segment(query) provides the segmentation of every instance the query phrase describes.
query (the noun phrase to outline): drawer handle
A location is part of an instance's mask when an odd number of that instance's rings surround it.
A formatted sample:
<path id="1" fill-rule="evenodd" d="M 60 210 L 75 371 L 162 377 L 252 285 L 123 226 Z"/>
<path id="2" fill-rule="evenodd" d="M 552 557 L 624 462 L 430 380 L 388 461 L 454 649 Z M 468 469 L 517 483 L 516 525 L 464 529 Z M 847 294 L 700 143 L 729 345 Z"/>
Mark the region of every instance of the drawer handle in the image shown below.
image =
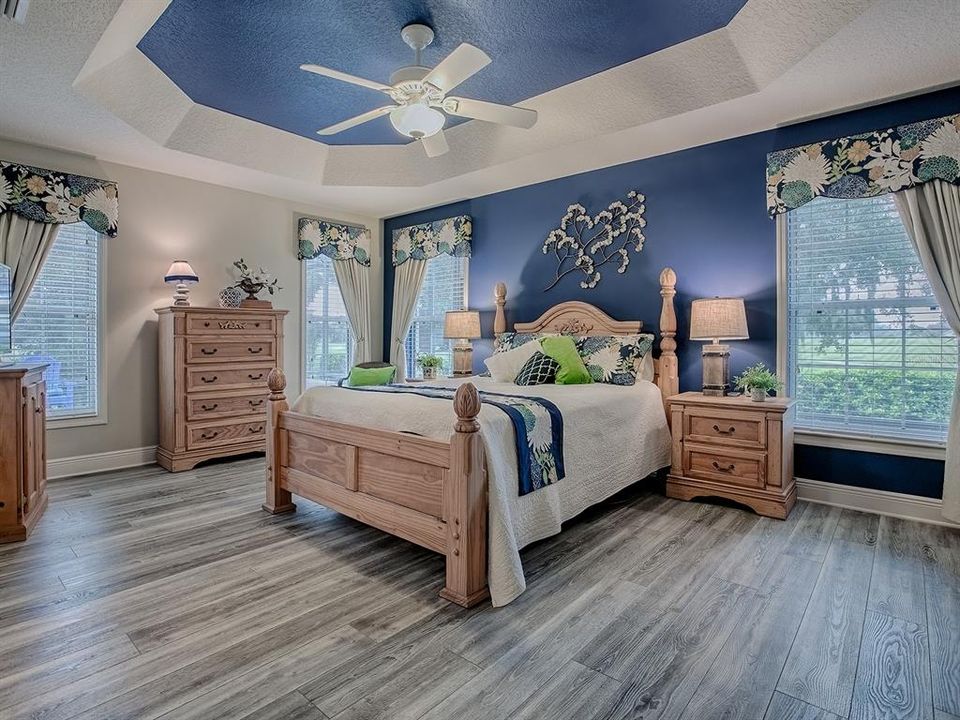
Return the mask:
<path id="1" fill-rule="evenodd" d="M 252 433 L 259 433 L 263 431 L 263 427 L 261 426 L 256 428 L 252 427 L 249 428 L 249 432 Z"/>
<path id="2" fill-rule="evenodd" d="M 260 322 L 254 322 L 254 326 L 258 328 L 260 327 Z"/>
<path id="3" fill-rule="evenodd" d="M 216 382 L 218 378 L 216 375 L 211 378 L 208 378 L 204 376 L 201 376 L 201 381 L 208 384 L 211 383 Z"/>
<path id="4" fill-rule="evenodd" d="M 204 327 L 208 327 L 210 326 L 210 322 L 209 321 L 205 321 L 204 323 Z"/>
<path id="5" fill-rule="evenodd" d="M 205 355 L 212 355 L 216 354 L 218 349 L 216 348 L 211 349 L 205 348 L 201 348 L 201 353 Z"/>
<path id="6" fill-rule="evenodd" d="M 254 348 L 250 347 L 248 347 L 248 352 L 255 354 L 262 352 L 263 348 L 261 347 Z"/>
<path id="7" fill-rule="evenodd" d="M 208 406 L 204 404 L 201 405 L 201 409 L 205 411 L 212 411 L 218 408 L 218 403 L 215 403 L 209 406 Z"/>
<path id="8" fill-rule="evenodd" d="M 258 407 L 264 404 L 264 399 L 260 399 L 255 401 L 253 400 L 248 400 L 249 403 L 251 407 Z"/>
<path id="9" fill-rule="evenodd" d="M 731 463 L 725 467 L 720 465 L 718 461 L 714 460 L 712 464 L 715 469 L 721 472 L 729 473 L 735 471 L 735 464 Z"/>
<path id="10" fill-rule="evenodd" d="M 250 374 L 248 374 L 248 378 L 251 380 L 258 380 L 263 378 L 263 374 L 262 372 L 256 375 Z"/>
<path id="11" fill-rule="evenodd" d="M 735 433 L 735 426 L 730 426 L 727 430 L 722 429 L 716 424 L 713 425 L 713 430 L 718 433 L 723 434 L 731 434 Z"/>
<path id="12" fill-rule="evenodd" d="M 201 439 L 208 440 L 213 439 L 218 436 L 219 432 L 215 431 L 210 434 L 208 434 L 205 432 L 200 435 Z"/>

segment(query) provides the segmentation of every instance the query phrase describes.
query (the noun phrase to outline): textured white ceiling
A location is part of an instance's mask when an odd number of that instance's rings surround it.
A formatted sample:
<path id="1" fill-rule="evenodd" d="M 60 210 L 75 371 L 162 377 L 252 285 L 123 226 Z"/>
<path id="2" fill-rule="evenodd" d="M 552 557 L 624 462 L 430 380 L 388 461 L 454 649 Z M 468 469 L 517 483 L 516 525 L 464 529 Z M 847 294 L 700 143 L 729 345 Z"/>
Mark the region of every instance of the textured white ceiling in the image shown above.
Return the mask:
<path id="1" fill-rule="evenodd" d="M 523 104 L 540 110 L 540 122 L 528 131 L 471 121 L 448 130 L 449 154 L 428 160 L 416 143 L 400 146 L 328 146 L 193 103 L 135 47 L 169 0 L 84 0 L 82 14 L 73 0 L 32 0 L 26 26 L 0 20 L 0 136 L 92 155 L 97 158 L 375 216 L 385 216 L 593 169 L 765 129 L 798 119 L 960 82 L 960 57 L 955 44 L 960 32 L 959 0 L 750 0 L 726 28 L 546 93 Z"/>

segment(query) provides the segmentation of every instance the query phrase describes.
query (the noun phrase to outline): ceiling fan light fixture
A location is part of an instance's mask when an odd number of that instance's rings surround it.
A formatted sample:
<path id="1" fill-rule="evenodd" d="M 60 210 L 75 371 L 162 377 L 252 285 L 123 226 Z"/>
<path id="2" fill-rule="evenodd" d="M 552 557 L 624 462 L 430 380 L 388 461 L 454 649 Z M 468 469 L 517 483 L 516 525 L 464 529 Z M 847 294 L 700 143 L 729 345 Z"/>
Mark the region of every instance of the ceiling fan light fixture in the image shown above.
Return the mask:
<path id="1" fill-rule="evenodd" d="M 446 119 L 443 113 L 422 102 L 416 102 L 396 107 L 390 111 L 390 121 L 394 128 L 400 133 L 413 138 L 429 137 L 442 130 Z"/>

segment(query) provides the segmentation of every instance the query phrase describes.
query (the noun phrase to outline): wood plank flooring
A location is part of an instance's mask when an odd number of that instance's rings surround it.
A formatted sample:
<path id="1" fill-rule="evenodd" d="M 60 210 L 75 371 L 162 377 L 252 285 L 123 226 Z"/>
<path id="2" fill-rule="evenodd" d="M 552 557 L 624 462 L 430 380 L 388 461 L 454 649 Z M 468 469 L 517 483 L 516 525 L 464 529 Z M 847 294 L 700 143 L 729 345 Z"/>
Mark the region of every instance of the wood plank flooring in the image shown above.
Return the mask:
<path id="1" fill-rule="evenodd" d="M 303 500 L 293 515 L 270 516 L 260 511 L 264 461 L 255 458 L 173 475 L 152 467 L 50 483 L 51 506 L 29 542 L 0 546 L 0 719 L 179 720 L 474 720 L 714 718 L 793 720 L 884 718 L 960 719 L 960 532 L 802 502 L 787 521 L 769 520 L 730 506 L 667 500 L 648 485 L 631 488 L 568 524 L 564 533 L 522 551 L 529 590 L 509 607 L 464 610 L 439 599 L 444 559 Z"/>

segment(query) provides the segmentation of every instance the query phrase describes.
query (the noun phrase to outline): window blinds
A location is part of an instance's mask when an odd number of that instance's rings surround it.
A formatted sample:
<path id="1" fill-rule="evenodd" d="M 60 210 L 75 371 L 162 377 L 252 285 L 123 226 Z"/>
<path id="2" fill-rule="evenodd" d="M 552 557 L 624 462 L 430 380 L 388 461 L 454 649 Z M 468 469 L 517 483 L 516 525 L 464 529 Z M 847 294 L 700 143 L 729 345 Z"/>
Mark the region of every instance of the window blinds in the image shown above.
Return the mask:
<path id="1" fill-rule="evenodd" d="M 445 312 L 452 310 L 457 310 L 466 308 L 466 299 L 468 258 L 458 257 L 442 254 L 427 260 L 427 273 L 418 298 L 411 327 L 405 342 L 406 360 L 409 376 L 414 376 L 416 356 L 420 354 L 433 354 L 444 358 L 444 368 L 447 373 L 452 372 L 452 347 L 455 340 L 443 338 Z"/>
<path id="2" fill-rule="evenodd" d="M 98 354 L 100 235 L 84 223 L 63 224 L 13 329 L 13 352 L 19 361 L 50 363 L 45 375 L 48 418 L 96 416 L 98 412 Z"/>
<path id="3" fill-rule="evenodd" d="M 958 341 L 944 320 L 915 251 L 905 231 L 891 195 L 847 200 L 822 197 L 787 213 L 788 376 L 789 393 L 798 399 L 797 426 L 808 429 L 848 432 L 878 437 L 938 441 L 945 440 L 958 362 Z"/>
<path id="4" fill-rule="evenodd" d="M 303 260 L 304 274 L 304 315 L 305 319 L 304 352 L 305 387 L 334 384 L 348 375 L 353 362 L 354 338 L 334 271 L 333 260 L 323 255 L 319 255 L 314 258 Z"/>

